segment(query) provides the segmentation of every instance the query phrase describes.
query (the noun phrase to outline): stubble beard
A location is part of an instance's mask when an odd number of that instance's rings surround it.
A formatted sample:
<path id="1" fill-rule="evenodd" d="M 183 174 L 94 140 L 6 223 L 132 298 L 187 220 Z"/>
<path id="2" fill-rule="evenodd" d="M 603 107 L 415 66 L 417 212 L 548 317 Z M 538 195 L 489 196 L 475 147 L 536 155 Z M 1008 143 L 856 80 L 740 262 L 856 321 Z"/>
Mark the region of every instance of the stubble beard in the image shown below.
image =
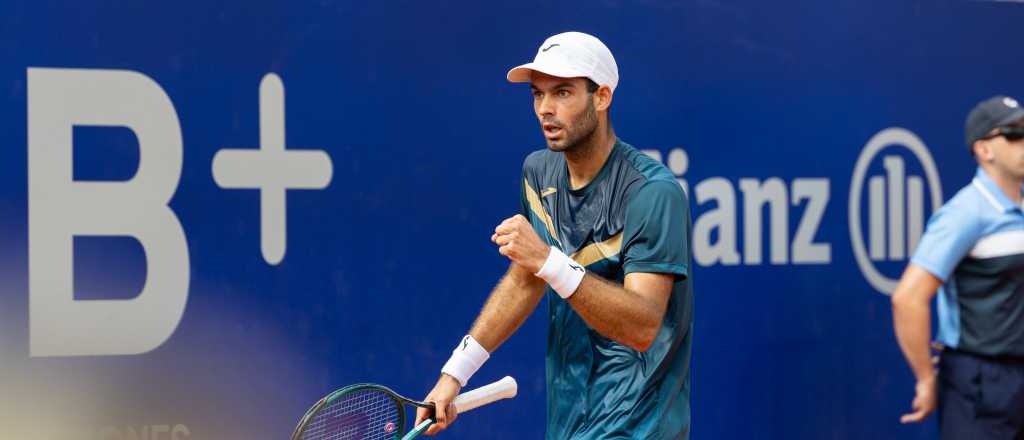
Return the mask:
<path id="1" fill-rule="evenodd" d="M 584 112 L 574 119 L 569 126 L 562 126 L 565 131 L 564 139 L 557 141 L 546 140 L 549 150 L 574 155 L 585 155 L 585 153 L 593 148 L 592 141 L 595 135 L 597 127 L 597 121 L 596 110 L 591 100 L 588 100 L 587 106 Z"/>

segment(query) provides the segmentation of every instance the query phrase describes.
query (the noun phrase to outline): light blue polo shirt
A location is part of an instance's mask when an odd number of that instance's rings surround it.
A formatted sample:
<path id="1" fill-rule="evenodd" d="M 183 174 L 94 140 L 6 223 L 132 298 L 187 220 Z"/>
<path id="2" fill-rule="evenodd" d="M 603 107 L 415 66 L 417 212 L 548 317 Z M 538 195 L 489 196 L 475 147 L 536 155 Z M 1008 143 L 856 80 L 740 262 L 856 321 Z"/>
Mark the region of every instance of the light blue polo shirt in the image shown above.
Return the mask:
<path id="1" fill-rule="evenodd" d="M 984 171 L 979 167 L 973 180 L 932 216 L 911 261 L 944 281 L 938 292 L 938 340 L 947 346 L 966 352 L 983 355 L 1024 357 L 1024 206 L 1014 204 Z"/>

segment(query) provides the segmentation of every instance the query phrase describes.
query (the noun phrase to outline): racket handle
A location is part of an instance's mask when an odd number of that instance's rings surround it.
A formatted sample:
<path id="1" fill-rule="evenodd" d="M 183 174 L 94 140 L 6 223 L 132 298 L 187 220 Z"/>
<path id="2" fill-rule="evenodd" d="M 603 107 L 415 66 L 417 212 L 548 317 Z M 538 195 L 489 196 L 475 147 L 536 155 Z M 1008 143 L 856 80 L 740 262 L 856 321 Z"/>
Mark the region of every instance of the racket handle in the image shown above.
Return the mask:
<path id="1" fill-rule="evenodd" d="M 457 411 L 460 414 L 490 403 L 503 399 L 515 397 L 517 393 L 517 383 L 512 377 L 507 376 L 502 379 L 492 383 L 458 395 L 453 401 Z"/>
<path id="2" fill-rule="evenodd" d="M 419 424 L 415 426 L 413 430 L 403 436 L 401 440 L 410 440 L 415 438 L 427 430 L 434 422 L 433 418 L 431 417 L 424 420 Z"/>

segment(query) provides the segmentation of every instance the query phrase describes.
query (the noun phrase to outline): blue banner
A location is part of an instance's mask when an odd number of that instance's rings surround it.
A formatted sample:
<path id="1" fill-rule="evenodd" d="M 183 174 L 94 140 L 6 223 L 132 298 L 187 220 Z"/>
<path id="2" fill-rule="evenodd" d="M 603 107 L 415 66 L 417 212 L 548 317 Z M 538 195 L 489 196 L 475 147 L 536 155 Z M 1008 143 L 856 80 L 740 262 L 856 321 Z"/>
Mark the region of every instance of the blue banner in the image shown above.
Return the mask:
<path id="1" fill-rule="evenodd" d="M 148 439 L 286 438 L 309 404 L 333 389 L 357 382 L 380 382 L 412 398 L 422 398 L 508 264 L 488 240 L 496 224 L 518 212 L 521 163 L 528 153 L 544 146 L 526 85 L 506 83 L 505 71 L 530 59 L 546 36 L 573 29 L 598 35 L 615 54 L 621 75 L 610 116 L 619 137 L 666 164 L 689 194 L 693 215 L 695 320 L 692 374 L 693 439 L 783 438 L 788 439 L 933 438 L 936 422 L 903 427 L 897 419 L 910 408 L 914 382 L 893 337 L 889 296 L 931 213 L 969 181 L 976 168 L 963 143 L 963 120 L 974 103 L 996 94 L 1022 95 L 1018 29 L 1024 5 L 1009 1 L 896 2 L 873 0 L 790 3 L 746 1 L 642 2 L 285 2 L 281 1 L 69 2 L 14 0 L 0 19 L 0 129 L 6 136 L 0 159 L 0 420 L 9 438 Z M 519 396 L 463 416 L 443 437 L 505 439 L 544 437 L 546 317 L 546 302 L 473 378 L 478 385 L 510 374 L 519 381 Z"/>

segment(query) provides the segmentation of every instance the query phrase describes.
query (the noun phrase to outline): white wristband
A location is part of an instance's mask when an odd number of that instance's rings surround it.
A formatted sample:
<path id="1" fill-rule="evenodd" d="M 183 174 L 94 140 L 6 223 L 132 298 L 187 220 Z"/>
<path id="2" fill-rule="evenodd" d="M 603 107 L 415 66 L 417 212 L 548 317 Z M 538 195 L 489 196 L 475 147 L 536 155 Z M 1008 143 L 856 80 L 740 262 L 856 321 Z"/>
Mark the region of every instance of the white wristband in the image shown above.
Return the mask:
<path id="1" fill-rule="evenodd" d="M 450 358 L 442 368 L 441 372 L 451 376 L 458 380 L 461 386 L 465 386 L 470 378 L 483 364 L 488 359 L 490 354 L 470 335 L 466 335 L 454 350 Z"/>
<path id="2" fill-rule="evenodd" d="M 559 250 L 552 246 L 547 259 L 541 268 L 535 275 L 547 282 L 558 295 L 564 299 L 568 299 L 577 289 L 585 275 L 586 271 L 583 267 L 571 259 Z"/>

